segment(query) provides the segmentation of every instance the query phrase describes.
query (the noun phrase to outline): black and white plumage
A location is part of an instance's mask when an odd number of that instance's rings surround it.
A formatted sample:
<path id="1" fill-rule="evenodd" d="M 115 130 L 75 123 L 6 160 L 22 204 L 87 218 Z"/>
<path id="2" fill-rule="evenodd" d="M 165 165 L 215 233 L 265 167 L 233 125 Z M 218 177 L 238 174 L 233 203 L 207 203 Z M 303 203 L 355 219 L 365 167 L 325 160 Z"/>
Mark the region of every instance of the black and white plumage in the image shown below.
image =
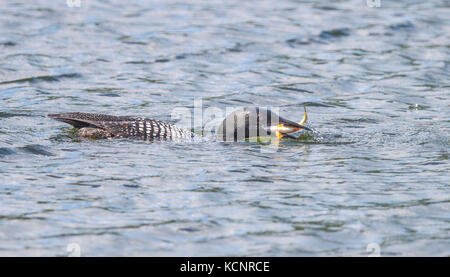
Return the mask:
<path id="1" fill-rule="evenodd" d="M 48 117 L 67 123 L 79 129 L 77 133 L 79 136 L 93 139 L 116 138 L 132 138 L 150 141 L 159 140 L 184 140 L 196 138 L 195 134 L 189 130 L 183 129 L 169 123 L 153 119 L 116 116 L 95 113 L 91 113 L 71 112 L 73 113 L 48 114 Z M 313 131 L 304 125 L 306 121 L 306 110 L 302 122 L 298 123 L 285 119 L 268 109 L 256 107 L 247 107 L 237 110 L 228 115 L 222 122 L 217 130 L 216 135 L 217 138 L 224 141 L 239 141 L 248 139 L 252 137 L 270 136 L 295 138 L 290 133 L 303 129 Z"/>
<path id="2" fill-rule="evenodd" d="M 151 141 L 156 140 L 169 140 L 190 139 L 194 137 L 194 134 L 188 130 L 183 129 L 169 123 L 153 119 L 115 116 L 93 113 L 71 112 L 73 113 L 48 114 L 48 117 L 67 123 L 78 129 L 77 133 L 79 136 L 97 139 L 110 138 L 134 138 Z"/>

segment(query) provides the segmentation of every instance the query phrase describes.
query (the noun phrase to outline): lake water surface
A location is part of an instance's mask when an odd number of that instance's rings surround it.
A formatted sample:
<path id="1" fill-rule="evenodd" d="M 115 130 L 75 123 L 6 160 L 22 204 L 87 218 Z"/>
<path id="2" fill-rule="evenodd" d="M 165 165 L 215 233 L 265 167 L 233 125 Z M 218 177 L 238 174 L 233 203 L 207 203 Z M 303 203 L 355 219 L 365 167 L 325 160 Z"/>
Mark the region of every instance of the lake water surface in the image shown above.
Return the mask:
<path id="1" fill-rule="evenodd" d="M 450 165 L 449 161 L 450 129 L 450 7 L 448 1 L 380 1 L 381 7 L 369 7 L 364 0 L 338 1 L 150 1 L 81 1 L 81 7 L 74 1 L 0 1 L 0 256 L 66 256 L 72 254 L 86 256 L 242 256 L 366 256 L 372 254 L 386 256 L 450 256 Z M 257 143 L 225 143 L 207 139 L 194 142 L 166 142 L 152 143 L 130 140 L 75 140 L 68 125 L 45 118 L 46 113 L 77 111 L 149 117 L 176 123 L 171 116 L 174 107 L 193 108 L 195 100 L 201 100 L 204 109 L 255 105 L 278 108 L 282 116 L 295 121 L 302 119 L 304 105 L 308 110 L 308 125 L 318 131 L 314 138 L 283 141 L 276 151 L 266 151 Z"/>

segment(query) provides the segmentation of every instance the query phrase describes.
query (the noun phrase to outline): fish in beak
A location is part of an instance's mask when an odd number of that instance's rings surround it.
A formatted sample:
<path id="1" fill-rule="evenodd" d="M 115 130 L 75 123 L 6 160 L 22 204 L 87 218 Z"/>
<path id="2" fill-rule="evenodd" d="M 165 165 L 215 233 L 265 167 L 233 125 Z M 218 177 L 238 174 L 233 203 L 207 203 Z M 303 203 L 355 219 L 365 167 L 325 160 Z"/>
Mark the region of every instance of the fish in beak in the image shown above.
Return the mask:
<path id="1" fill-rule="evenodd" d="M 287 137 L 297 139 L 295 136 L 288 134 L 291 133 L 296 132 L 302 129 L 310 131 L 312 131 L 311 129 L 303 125 L 306 123 L 307 118 L 306 107 L 305 110 L 304 115 L 302 119 L 299 123 L 297 123 L 281 117 L 279 117 L 279 124 L 275 126 L 270 126 L 268 127 L 268 131 L 275 134 L 280 139 L 284 137 Z"/>

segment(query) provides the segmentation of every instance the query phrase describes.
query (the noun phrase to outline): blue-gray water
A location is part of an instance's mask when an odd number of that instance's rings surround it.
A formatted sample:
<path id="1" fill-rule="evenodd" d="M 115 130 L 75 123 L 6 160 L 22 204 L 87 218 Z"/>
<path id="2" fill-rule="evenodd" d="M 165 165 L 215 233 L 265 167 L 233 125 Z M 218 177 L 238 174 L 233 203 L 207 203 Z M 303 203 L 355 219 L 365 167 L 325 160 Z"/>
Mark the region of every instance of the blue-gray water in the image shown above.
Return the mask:
<path id="1" fill-rule="evenodd" d="M 188 1 L 81 1 L 81 7 L 69 7 L 65 1 L 12 1 L 0 0 L 0 255 L 68 256 L 67 246 L 78 245 L 82 256 L 200 255 L 309 256 L 367 256 L 367 245 L 378 247 L 382 256 L 450 255 L 449 133 L 450 129 L 450 26 L 450 8 L 447 1 L 380 1 L 381 7 L 368 7 L 365 0 L 339 1 Z M 149 143 L 131 140 L 75 141 L 68 125 L 45 118 L 46 113 L 77 111 L 151 117 L 172 122 L 171 113 L 175 107 L 193 108 L 194 100 L 203 100 L 203 108 L 254 105 L 279 107 L 281 116 L 300 121 L 304 106 L 308 107 L 309 126 L 320 132 L 315 140 L 284 141 L 276 152 L 263 152 L 257 143 L 222 143 L 208 140 L 190 143 Z"/>

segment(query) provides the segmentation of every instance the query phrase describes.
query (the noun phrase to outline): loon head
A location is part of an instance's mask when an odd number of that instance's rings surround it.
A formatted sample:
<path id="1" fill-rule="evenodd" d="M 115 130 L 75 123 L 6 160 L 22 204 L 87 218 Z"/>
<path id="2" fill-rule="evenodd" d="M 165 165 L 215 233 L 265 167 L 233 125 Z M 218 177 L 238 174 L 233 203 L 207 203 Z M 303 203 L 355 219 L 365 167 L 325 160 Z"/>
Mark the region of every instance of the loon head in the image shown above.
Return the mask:
<path id="1" fill-rule="evenodd" d="M 237 110 L 228 115 L 217 129 L 217 133 L 219 137 L 226 141 L 233 140 L 235 141 L 242 140 L 254 137 L 275 136 L 279 138 L 292 137 L 288 134 L 302 129 L 310 131 L 312 130 L 307 127 L 302 125 L 306 120 L 306 112 L 301 124 L 289 120 L 282 117 L 268 109 L 257 107 L 246 107 Z"/>

